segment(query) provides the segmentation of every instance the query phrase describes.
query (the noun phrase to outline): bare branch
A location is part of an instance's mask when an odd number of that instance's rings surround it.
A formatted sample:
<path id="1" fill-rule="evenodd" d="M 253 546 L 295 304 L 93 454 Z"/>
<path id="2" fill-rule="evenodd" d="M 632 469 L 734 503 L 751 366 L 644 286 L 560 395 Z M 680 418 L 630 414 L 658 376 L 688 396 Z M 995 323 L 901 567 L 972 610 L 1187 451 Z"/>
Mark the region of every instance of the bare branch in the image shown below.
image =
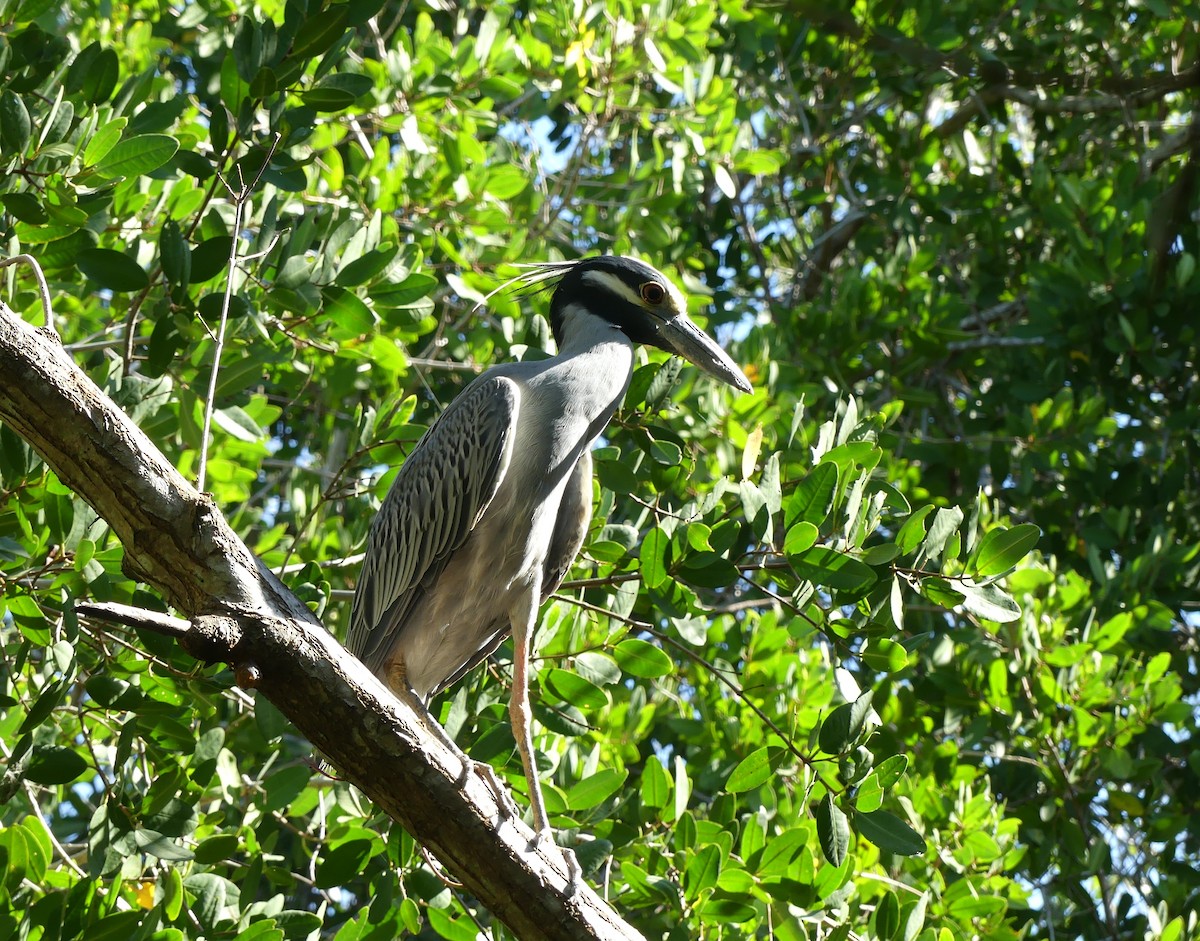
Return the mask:
<path id="1" fill-rule="evenodd" d="M 181 639 L 186 636 L 190 628 L 188 621 L 158 612 L 117 603 L 97 603 L 80 603 L 76 605 L 76 612 L 85 617 L 129 627 L 146 629 L 163 635 Z"/>

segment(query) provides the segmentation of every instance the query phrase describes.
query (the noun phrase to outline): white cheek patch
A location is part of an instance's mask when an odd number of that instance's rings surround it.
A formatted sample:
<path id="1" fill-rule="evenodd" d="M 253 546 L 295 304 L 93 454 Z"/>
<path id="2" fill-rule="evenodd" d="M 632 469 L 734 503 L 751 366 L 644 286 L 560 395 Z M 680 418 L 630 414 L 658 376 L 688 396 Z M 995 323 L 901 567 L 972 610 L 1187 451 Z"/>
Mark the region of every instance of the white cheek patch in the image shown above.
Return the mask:
<path id="1" fill-rule="evenodd" d="M 677 288 L 673 282 L 664 278 L 662 282 L 668 293 L 670 300 L 670 306 L 676 311 L 681 314 L 685 314 L 687 310 L 687 300 L 681 291 Z"/>
<path id="2" fill-rule="evenodd" d="M 687 307 L 686 299 L 680 290 L 669 279 L 660 275 L 652 280 L 663 286 L 667 293 L 667 301 L 656 308 L 650 306 L 643 300 L 640 294 L 619 277 L 609 272 L 601 270 L 590 270 L 583 273 L 581 280 L 619 296 L 632 304 L 646 309 L 664 320 L 670 320 L 676 315 L 686 313 Z"/>
<path id="3" fill-rule="evenodd" d="M 620 278 L 606 271 L 600 270 L 587 270 L 582 276 L 582 281 L 596 286 L 608 292 L 619 296 L 631 303 L 637 305 L 642 305 L 641 297 L 635 292 Z"/>

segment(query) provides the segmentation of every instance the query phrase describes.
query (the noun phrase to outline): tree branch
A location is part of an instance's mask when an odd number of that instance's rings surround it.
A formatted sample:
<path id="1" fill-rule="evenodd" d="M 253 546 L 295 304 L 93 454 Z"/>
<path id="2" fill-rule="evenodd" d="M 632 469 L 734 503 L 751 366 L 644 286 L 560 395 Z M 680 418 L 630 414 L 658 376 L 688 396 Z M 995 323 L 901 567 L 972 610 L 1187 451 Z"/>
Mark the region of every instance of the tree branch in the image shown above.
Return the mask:
<path id="1" fill-rule="evenodd" d="M 432 735 L 423 719 L 398 700 L 321 626 L 315 617 L 241 542 L 208 496 L 197 492 L 120 409 L 74 364 L 53 331 L 32 327 L 0 302 L 0 419 L 32 445 L 62 481 L 109 522 L 125 549 L 125 573 L 156 587 L 167 601 L 192 619 L 188 626 L 163 620 L 158 626 L 177 636 L 186 651 L 204 661 L 232 663 L 240 685 L 258 689 L 353 783 L 432 852 L 488 908 L 522 939 L 640 939 L 586 884 L 570 887 L 557 852 L 532 847 L 534 831 L 508 815 L 462 753 Z M 87 613 L 111 618 L 113 609 L 91 607 Z"/>

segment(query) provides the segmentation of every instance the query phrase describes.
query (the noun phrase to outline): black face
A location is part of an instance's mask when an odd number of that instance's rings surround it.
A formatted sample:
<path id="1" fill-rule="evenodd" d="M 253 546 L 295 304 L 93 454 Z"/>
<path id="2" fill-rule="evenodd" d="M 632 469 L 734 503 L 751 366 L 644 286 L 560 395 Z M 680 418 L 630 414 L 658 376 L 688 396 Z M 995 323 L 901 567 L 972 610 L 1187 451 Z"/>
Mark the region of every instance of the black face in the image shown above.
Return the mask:
<path id="1" fill-rule="evenodd" d="M 564 312 L 572 304 L 582 305 L 596 315 L 610 321 L 636 343 L 671 349 L 660 343 L 658 334 L 662 324 L 681 312 L 682 299 L 664 275 L 645 263 L 625 256 L 606 255 L 580 260 L 564 274 L 555 290 L 551 303 L 550 318 L 552 331 L 557 343 L 561 346 Z"/>

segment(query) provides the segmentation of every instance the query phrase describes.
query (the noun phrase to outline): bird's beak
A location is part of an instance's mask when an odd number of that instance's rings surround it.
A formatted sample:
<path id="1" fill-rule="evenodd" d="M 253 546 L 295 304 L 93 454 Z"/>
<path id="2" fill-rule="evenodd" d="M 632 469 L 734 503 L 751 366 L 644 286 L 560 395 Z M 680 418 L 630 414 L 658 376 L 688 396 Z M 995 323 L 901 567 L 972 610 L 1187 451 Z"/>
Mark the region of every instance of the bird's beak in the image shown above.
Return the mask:
<path id="1" fill-rule="evenodd" d="M 752 392 L 752 386 L 739 367 L 735 364 L 718 344 L 701 330 L 685 314 L 679 314 L 660 326 L 656 339 L 659 346 L 684 358 L 711 376 L 744 392 Z"/>

